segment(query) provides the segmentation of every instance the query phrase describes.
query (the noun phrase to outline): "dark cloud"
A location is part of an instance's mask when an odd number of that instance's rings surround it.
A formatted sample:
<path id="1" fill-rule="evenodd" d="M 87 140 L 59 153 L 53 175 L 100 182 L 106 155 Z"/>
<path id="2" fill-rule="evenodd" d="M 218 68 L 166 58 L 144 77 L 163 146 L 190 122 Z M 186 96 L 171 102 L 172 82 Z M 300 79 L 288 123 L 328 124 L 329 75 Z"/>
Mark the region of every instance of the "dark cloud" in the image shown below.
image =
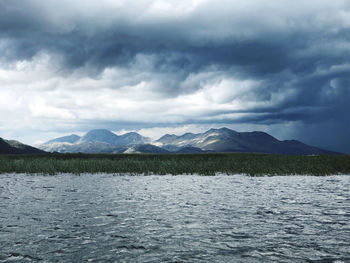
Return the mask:
<path id="1" fill-rule="evenodd" d="M 143 1 L 117 6 L 109 6 L 110 2 L 102 1 L 100 5 L 91 3 L 84 10 L 83 1 L 62 2 L 61 7 L 54 1 L 41 2 L 37 1 L 0 0 L 0 59 L 4 64 L 24 60 L 32 60 L 38 53 L 45 52 L 59 57 L 57 74 L 71 74 L 76 71 L 97 78 L 106 68 L 121 67 L 132 71 L 135 75 L 129 77 L 136 83 L 146 80 L 155 82 L 153 89 L 164 97 L 174 97 L 195 92 L 202 89 L 208 81 L 220 82 L 220 78 L 234 78 L 240 80 L 253 80 L 259 83 L 255 88 L 241 92 L 237 97 L 243 102 L 257 102 L 240 110 L 212 110 L 204 112 L 195 118 L 189 117 L 180 123 L 230 123 L 234 122 L 267 124 L 271 123 L 295 122 L 301 125 L 296 135 L 301 139 L 305 139 L 321 145 L 323 140 L 333 141 L 330 137 L 345 138 L 350 128 L 349 110 L 350 88 L 350 37 L 349 4 L 345 1 L 305 3 L 298 0 L 293 6 L 287 1 L 263 5 L 257 1 L 248 0 L 246 4 L 225 2 L 219 7 L 210 0 L 189 11 L 180 11 L 172 16 L 168 13 L 146 11 L 155 1 Z M 350 143 L 340 147 L 339 139 L 334 139 L 334 149 L 350 151 Z M 232 119 L 230 113 L 245 113 L 244 117 Z M 214 72 L 210 80 L 199 77 Z M 138 60 L 140 55 L 147 60 L 145 66 Z M 198 80 L 188 81 L 193 75 L 199 75 Z M 315 138 L 310 134 L 322 129 Z M 138 127 L 146 124 L 133 124 Z"/>

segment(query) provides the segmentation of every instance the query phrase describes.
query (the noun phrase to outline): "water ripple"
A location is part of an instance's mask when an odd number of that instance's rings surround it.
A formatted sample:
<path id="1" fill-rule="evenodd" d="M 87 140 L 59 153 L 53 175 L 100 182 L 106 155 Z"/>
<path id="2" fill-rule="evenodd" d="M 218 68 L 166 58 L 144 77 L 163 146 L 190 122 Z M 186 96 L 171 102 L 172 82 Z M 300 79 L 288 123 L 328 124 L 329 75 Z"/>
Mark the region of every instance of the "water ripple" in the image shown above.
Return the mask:
<path id="1" fill-rule="evenodd" d="M 220 176 L 212 177 L 190 176 L 115 176 L 102 174 L 77 176 L 63 175 L 46 177 L 8 174 L 1 174 L 0 182 L 0 262 L 168 262 L 331 262 L 335 263 L 350 262 L 350 176 L 312 177 L 302 176 L 254 178 L 242 176 Z"/>

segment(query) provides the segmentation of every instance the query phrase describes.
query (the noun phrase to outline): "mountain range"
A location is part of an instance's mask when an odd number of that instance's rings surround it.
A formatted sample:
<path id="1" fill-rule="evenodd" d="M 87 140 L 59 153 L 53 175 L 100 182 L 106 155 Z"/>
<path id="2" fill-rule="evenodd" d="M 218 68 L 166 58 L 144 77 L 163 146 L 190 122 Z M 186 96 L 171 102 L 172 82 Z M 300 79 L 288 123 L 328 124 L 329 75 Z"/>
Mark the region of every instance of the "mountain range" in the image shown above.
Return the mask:
<path id="1" fill-rule="evenodd" d="M 90 131 L 81 137 L 74 134 L 54 139 L 47 142 L 37 146 L 42 150 L 50 152 L 58 152 L 65 153 L 69 152 L 76 153 L 74 152 L 93 153 L 121 153 L 129 150 L 131 152 L 130 148 L 138 146 L 145 145 L 150 142 L 151 142 L 151 138 L 144 137 L 134 132 L 127 133 L 119 136 L 112 132 L 108 130 L 104 129 L 96 129 Z"/>
<path id="2" fill-rule="evenodd" d="M 103 129 L 93 130 L 80 137 L 74 134 L 67 136 L 54 139 L 37 146 L 42 150 L 50 152 L 59 152 L 64 153 L 68 152 L 99 153 L 193 153 L 216 152 L 248 152 L 297 155 L 328 154 L 337 154 L 330 151 L 307 145 L 299 141 L 293 140 L 287 140 L 281 141 L 264 132 L 239 132 L 225 128 L 219 129 L 211 129 L 203 133 L 186 133 L 179 136 L 172 134 L 167 134 L 154 141 L 135 132 L 132 132 L 121 135 L 117 135 L 110 131 Z"/>

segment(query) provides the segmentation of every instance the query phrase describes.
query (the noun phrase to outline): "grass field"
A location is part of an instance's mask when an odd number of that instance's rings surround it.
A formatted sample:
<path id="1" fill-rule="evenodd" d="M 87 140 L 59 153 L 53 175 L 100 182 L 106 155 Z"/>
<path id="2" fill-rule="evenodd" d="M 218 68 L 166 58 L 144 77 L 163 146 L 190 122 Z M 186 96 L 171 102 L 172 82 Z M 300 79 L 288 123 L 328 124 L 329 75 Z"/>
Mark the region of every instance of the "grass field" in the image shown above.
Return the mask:
<path id="1" fill-rule="evenodd" d="M 88 173 L 137 174 L 160 174 L 158 175 L 171 174 L 175 175 L 184 174 L 216 175 L 216 173 L 233 174 L 245 174 L 253 176 L 268 175 L 319 175 L 350 174 L 350 155 L 316 156 L 295 156 L 263 154 L 219 153 L 213 154 L 177 154 L 167 155 L 145 154 L 58 154 L 32 155 L 0 155 L 0 173 L 23 173 L 53 175 L 59 173 L 71 173 L 75 174 Z"/>

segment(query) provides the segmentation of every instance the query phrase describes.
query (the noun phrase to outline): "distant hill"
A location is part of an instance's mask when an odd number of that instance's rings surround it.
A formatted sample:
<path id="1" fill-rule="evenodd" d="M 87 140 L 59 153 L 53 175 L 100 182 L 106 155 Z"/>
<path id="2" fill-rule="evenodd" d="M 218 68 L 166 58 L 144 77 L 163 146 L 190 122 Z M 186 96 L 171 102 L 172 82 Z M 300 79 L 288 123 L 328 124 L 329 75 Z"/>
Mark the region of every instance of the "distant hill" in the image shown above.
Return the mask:
<path id="1" fill-rule="evenodd" d="M 42 150 L 40 150 L 36 148 L 26 145 L 14 140 L 7 140 L 0 138 L 0 154 L 37 154 L 46 153 Z"/>
<path id="2" fill-rule="evenodd" d="M 306 155 L 317 154 L 335 154 L 337 153 L 307 145 L 301 142 L 294 140 L 281 141 L 264 132 L 237 132 L 224 127 L 220 129 L 211 129 L 204 133 L 197 134 L 187 133 L 181 136 L 171 135 L 165 135 L 156 141 L 158 146 L 173 147 L 193 147 L 198 148 L 204 151 L 219 152 L 252 152 L 261 153 L 284 154 Z"/>
<path id="3" fill-rule="evenodd" d="M 144 137 L 135 132 L 132 132 L 121 135 L 117 135 L 110 131 L 103 129 L 93 130 L 88 132 L 82 137 L 75 135 L 66 136 L 51 140 L 39 146 L 39 148 L 46 151 L 69 152 L 100 153 L 193 153 L 216 152 L 246 152 L 265 153 L 280 154 L 303 155 L 337 154 L 337 153 L 307 145 L 299 141 L 293 140 L 289 140 L 281 141 L 266 133 L 258 131 L 250 132 L 239 132 L 225 128 L 219 129 L 211 129 L 203 133 L 196 134 L 192 133 L 186 133 L 180 136 L 167 134 L 152 143 L 150 138 Z"/>

